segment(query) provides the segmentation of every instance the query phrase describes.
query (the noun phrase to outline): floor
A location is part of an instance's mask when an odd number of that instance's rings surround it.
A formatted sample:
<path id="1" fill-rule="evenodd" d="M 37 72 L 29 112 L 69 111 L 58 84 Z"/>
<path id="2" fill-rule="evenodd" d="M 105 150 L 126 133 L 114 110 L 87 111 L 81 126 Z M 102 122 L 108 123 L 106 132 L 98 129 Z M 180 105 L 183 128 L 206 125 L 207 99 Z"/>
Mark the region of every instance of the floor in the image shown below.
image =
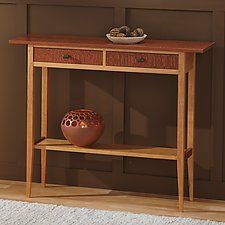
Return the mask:
<path id="1" fill-rule="evenodd" d="M 193 202 L 185 201 L 185 209 L 182 213 L 177 211 L 177 200 L 175 197 L 154 195 L 139 193 L 124 192 L 101 189 L 54 185 L 49 185 L 45 188 L 42 188 L 40 184 L 34 183 L 32 187 L 32 198 L 27 198 L 25 195 L 25 182 L 0 180 L 0 198 L 5 199 L 17 200 L 24 201 L 46 203 L 58 204 L 75 207 L 83 207 L 108 210 L 127 211 L 135 213 L 142 213 L 155 215 L 176 216 L 188 217 L 202 219 L 206 219 L 218 221 L 225 221 L 225 201 L 197 199 Z"/>

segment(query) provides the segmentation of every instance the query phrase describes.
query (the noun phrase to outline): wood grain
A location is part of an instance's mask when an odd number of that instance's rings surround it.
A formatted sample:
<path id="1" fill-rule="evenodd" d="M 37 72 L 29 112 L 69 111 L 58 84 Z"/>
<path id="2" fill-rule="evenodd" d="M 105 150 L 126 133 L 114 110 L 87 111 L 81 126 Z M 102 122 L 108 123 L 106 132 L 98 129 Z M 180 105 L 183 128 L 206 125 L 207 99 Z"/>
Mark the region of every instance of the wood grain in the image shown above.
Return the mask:
<path id="1" fill-rule="evenodd" d="M 103 55 L 102 51 L 79 50 L 63 49 L 43 48 L 36 48 L 38 47 L 34 48 L 34 61 L 37 62 L 46 62 L 75 64 L 100 65 L 104 64 L 103 63 Z M 66 55 L 69 58 L 65 58 Z"/>
<path id="2" fill-rule="evenodd" d="M 48 68 L 46 67 L 42 67 L 42 92 L 41 109 L 41 137 L 47 138 L 48 128 L 47 124 L 48 120 L 48 89 Z"/>
<path id="3" fill-rule="evenodd" d="M 26 177 L 26 193 L 27 197 L 30 197 L 31 195 L 32 173 L 33 171 L 34 147 L 34 77 L 33 56 L 33 46 L 28 46 L 28 59 L 27 86 L 27 156 Z"/>
<path id="4" fill-rule="evenodd" d="M 41 111 L 41 137 L 43 138 L 47 138 L 48 130 L 48 68 L 44 67 L 42 69 L 42 92 Z M 41 154 L 41 182 L 43 187 L 45 187 L 46 183 L 46 162 L 47 154 L 46 149 L 42 149 Z"/>
<path id="5" fill-rule="evenodd" d="M 92 65 L 76 64 L 60 63 L 40 62 L 34 62 L 34 66 L 37 67 L 59 68 L 71 69 L 90 70 L 108 71 L 123 72 L 143 73 L 149 73 L 158 74 L 163 75 L 161 74 L 167 75 L 169 74 L 174 75 L 178 75 L 179 71 L 175 69 L 164 69 L 150 68 L 130 67 L 124 67 L 108 66 Z"/>
<path id="6" fill-rule="evenodd" d="M 11 44 L 25 44 L 23 45 L 31 44 L 37 46 L 55 46 L 74 47 L 97 48 L 120 49 L 146 50 L 155 51 L 167 51 L 184 52 L 188 52 L 203 53 L 209 49 L 213 47 L 214 42 L 199 42 L 187 41 L 165 40 L 146 40 L 140 44 L 132 45 L 112 44 L 107 38 L 99 37 L 82 37 L 74 36 L 52 35 L 27 35 L 29 36 L 20 37 L 12 39 L 8 42 Z"/>
<path id="7" fill-rule="evenodd" d="M 191 156 L 187 159 L 188 171 L 189 192 L 189 197 L 190 201 L 193 201 L 194 197 L 194 155 L 195 145 L 194 147 L 195 139 L 195 97 L 196 95 L 195 90 L 195 86 L 196 74 L 195 76 L 196 70 L 196 57 L 195 54 L 192 60 L 192 67 L 188 75 L 188 107 L 187 112 L 188 110 L 187 117 L 187 133 L 188 131 L 187 140 L 187 148 L 191 148 L 192 152 Z"/>
<path id="8" fill-rule="evenodd" d="M 186 136 L 185 128 L 186 108 L 185 109 L 186 104 L 185 99 L 186 101 L 186 83 L 185 62 L 185 54 L 181 53 L 179 57 L 179 72 L 180 70 L 178 77 L 178 104 L 177 111 L 178 109 L 177 116 L 177 150 L 177 165 L 178 185 L 178 190 L 179 206 L 179 210 L 183 212 L 184 202 L 184 156 Z"/>
<path id="9" fill-rule="evenodd" d="M 175 148 L 169 148 L 157 147 L 145 146 L 125 145 L 121 145 L 97 144 L 92 147 L 79 147 L 71 145 L 67 140 L 53 139 L 44 139 L 35 145 L 36 150 L 37 149 L 41 149 L 45 148 L 46 150 L 57 151 L 75 152 L 93 154 L 109 155 L 120 156 L 139 157 L 148 158 L 159 159 L 176 160 L 177 156 L 177 152 Z"/>
<path id="10" fill-rule="evenodd" d="M 161 54 L 153 53 L 155 54 L 148 53 L 150 54 L 140 53 L 120 52 L 115 52 L 111 51 L 113 52 L 107 52 L 106 55 L 106 65 L 109 66 L 130 67 L 152 68 L 165 69 L 178 69 L 178 55 L 166 54 Z M 144 61 L 139 61 L 142 60 Z"/>

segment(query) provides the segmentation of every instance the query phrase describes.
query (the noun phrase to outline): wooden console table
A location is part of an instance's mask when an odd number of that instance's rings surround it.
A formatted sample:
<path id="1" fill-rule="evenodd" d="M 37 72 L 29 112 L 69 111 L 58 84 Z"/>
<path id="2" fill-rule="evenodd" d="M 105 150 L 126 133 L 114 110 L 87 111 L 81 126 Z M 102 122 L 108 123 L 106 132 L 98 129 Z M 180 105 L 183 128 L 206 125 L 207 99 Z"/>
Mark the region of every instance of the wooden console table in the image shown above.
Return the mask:
<path id="1" fill-rule="evenodd" d="M 193 198 L 194 172 L 194 124 L 195 92 L 195 74 L 196 54 L 205 52 L 213 46 L 213 42 L 165 41 L 147 40 L 140 44 L 134 45 L 116 45 L 111 43 L 105 38 L 99 38 L 95 37 L 91 38 L 83 37 L 43 35 L 34 35 L 10 40 L 10 44 L 21 44 L 28 45 L 27 62 L 28 66 L 27 75 L 27 142 L 26 193 L 29 198 L 31 195 L 32 171 L 33 165 L 34 149 L 41 149 L 42 177 L 42 183 L 45 187 L 46 173 L 46 151 L 62 151 L 120 156 L 172 160 L 177 162 L 178 191 L 179 201 L 179 210 L 183 210 L 184 188 L 184 160 L 187 159 L 189 188 L 189 197 L 192 202 Z M 91 70 L 114 71 L 144 73 L 174 75 L 178 77 L 177 134 L 177 148 L 150 147 L 125 145 L 100 145 L 96 147 L 88 148 L 77 147 L 69 144 L 66 140 L 49 139 L 47 132 L 48 80 L 48 68 L 61 68 Z M 42 67 L 42 99 L 41 140 L 34 144 L 34 67 Z"/>

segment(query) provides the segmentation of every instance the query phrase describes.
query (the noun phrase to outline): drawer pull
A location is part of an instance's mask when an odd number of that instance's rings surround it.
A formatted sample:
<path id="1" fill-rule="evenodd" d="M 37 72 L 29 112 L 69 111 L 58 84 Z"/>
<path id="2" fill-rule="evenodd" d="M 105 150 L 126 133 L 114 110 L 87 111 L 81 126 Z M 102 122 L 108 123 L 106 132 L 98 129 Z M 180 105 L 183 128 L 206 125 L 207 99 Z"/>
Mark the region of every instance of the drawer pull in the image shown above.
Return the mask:
<path id="1" fill-rule="evenodd" d="M 63 59 L 68 59 L 72 57 L 68 54 L 64 54 L 63 57 Z"/>
<path id="2" fill-rule="evenodd" d="M 137 62 L 145 62 L 145 59 L 142 57 L 138 58 L 137 57 Z"/>

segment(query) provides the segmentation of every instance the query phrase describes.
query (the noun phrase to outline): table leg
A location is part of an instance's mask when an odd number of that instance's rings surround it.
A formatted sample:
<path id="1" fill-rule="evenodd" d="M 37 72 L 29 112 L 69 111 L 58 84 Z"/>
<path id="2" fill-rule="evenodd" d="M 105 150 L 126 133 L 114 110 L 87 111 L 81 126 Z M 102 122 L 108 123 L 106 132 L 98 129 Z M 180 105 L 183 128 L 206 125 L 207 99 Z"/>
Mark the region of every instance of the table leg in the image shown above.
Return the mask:
<path id="1" fill-rule="evenodd" d="M 26 194 L 28 198 L 29 196 L 30 198 L 31 194 L 32 174 L 33 170 L 34 147 L 34 77 L 33 56 L 33 46 L 28 45 L 28 60 L 27 81 L 27 155 L 26 176 Z"/>
<path id="2" fill-rule="evenodd" d="M 43 67 L 42 70 L 42 94 L 41 111 L 42 109 L 41 118 L 41 137 L 43 138 L 47 138 L 47 122 L 48 116 L 47 116 L 48 98 L 48 69 L 47 67 Z M 47 186 L 46 185 L 46 165 L 47 153 L 46 149 L 42 149 L 41 152 L 41 182 L 43 187 Z"/>
<path id="3" fill-rule="evenodd" d="M 187 162 L 188 168 L 188 173 L 189 193 L 189 197 L 190 201 L 193 201 L 194 195 L 194 130 L 195 110 L 195 74 L 196 70 L 195 65 L 195 55 L 193 58 L 193 66 L 188 75 L 188 106 L 187 125 L 188 134 L 187 139 L 187 148 L 191 148 L 192 150 L 192 155 L 188 158 Z"/>
<path id="4" fill-rule="evenodd" d="M 185 72 L 185 54 L 183 53 L 179 55 L 179 64 L 178 85 L 178 108 L 177 129 L 177 165 L 178 185 L 178 190 L 179 206 L 179 210 L 181 211 L 183 210 L 184 200 L 184 161 L 185 141 L 185 124 L 186 112 L 185 108 L 186 102 L 186 80 L 187 78 Z"/>
<path id="5" fill-rule="evenodd" d="M 46 149 L 42 149 L 41 152 L 41 181 L 42 187 L 46 187 L 46 167 L 47 153 Z"/>

